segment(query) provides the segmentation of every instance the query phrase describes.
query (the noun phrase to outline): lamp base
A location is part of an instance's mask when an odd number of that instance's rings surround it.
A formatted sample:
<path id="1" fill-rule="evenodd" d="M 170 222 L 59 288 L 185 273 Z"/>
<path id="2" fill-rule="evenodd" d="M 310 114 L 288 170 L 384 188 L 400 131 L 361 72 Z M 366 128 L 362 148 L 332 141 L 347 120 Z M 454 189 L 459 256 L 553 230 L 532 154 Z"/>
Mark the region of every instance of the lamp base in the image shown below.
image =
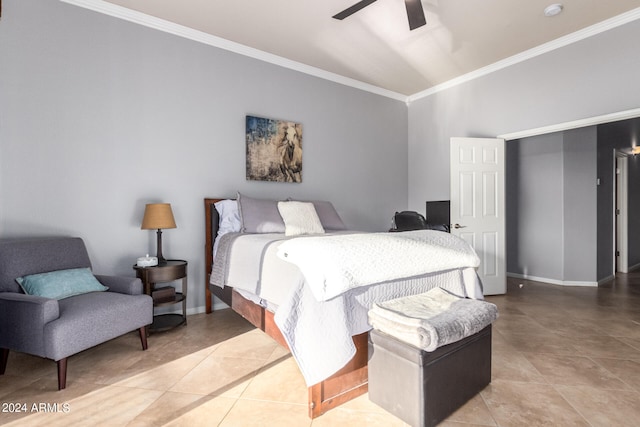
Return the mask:
<path id="1" fill-rule="evenodd" d="M 163 256 L 162 251 L 162 233 L 161 229 L 157 229 L 157 253 L 158 265 L 166 265 L 167 261 Z"/>

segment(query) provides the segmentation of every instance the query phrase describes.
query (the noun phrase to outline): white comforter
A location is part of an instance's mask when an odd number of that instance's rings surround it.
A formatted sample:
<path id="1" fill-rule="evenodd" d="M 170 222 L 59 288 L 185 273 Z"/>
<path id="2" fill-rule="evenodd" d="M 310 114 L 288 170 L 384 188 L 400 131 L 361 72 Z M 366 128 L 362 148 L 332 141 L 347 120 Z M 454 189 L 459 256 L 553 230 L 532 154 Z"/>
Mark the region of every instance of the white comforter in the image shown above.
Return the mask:
<path id="1" fill-rule="evenodd" d="M 428 230 L 418 230 L 399 233 L 377 233 L 306 237 L 296 238 L 285 242 L 279 246 L 278 257 L 296 265 L 302 272 L 315 297 L 320 301 L 326 301 L 354 288 L 401 278 L 411 277 L 434 272 L 468 267 L 477 268 L 480 263 L 478 256 L 468 243 L 459 237 L 444 232 Z"/>
<path id="2" fill-rule="evenodd" d="M 308 386 L 318 383 L 332 375 L 344 366 L 352 359 L 356 352 L 352 336 L 371 330 L 367 319 L 368 311 L 374 303 L 385 301 L 404 296 L 419 294 L 434 288 L 440 287 L 460 296 L 468 296 L 467 289 L 473 289 L 472 293 L 481 294 L 474 269 L 465 269 L 429 274 L 422 276 L 354 289 L 340 296 L 327 301 L 320 302 L 315 299 L 309 287 L 303 284 L 294 287 L 288 300 L 275 311 L 275 321 L 289 345 L 292 353 L 298 364 Z M 472 282 L 465 282 L 465 278 L 472 278 Z"/>
<path id="3" fill-rule="evenodd" d="M 213 266 L 212 284 L 219 286 L 229 286 L 255 295 L 252 299 L 275 311 L 275 321 L 288 344 L 308 385 L 316 384 L 338 371 L 355 355 L 356 350 L 351 337 L 370 330 L 367 314 L 374 303 L 424 292 L 435 287 L 441 287 L 461 297 L 482 298 L 481 285 L 473 267 L 457 268 L 406 277 L 400 277 L 381 283 L 354 287 L 334 297 L 324 301 L 318 300 L 301 271 L 292 264 L 284 261 L 276 255 L 280 247 L 290 240 L 282 235 L 244 235 L 233 237 L 234 241 L 232 245 L 221 244 Z M 220 253 L 225 251 L 228 259 L 222 262 Z M 370 258 L 366 262 L 370 264 L 377 262 Z M 314 236 L 295 239 L 315 239 Z M 278 304 L 269 304 L 265 299 Z"/>

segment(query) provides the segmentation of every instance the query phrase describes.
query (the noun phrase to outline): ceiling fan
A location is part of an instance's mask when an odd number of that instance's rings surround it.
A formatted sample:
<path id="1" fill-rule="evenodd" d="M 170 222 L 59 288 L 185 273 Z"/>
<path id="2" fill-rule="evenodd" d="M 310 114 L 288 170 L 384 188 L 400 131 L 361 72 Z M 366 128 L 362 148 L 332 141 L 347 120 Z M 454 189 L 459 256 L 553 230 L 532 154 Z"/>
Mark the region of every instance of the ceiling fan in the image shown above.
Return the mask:
<path id="1" fill-rule="evenodd" d="M 421 0 L 405 0 L 405 4 L 409 23 L 410 30 L 413 30 L 426 24 L 426 20 Z M 337 14 L 332 17 L 336 19 L 342 20 L 378 0 L 362 0 L 357 3 Z"/>

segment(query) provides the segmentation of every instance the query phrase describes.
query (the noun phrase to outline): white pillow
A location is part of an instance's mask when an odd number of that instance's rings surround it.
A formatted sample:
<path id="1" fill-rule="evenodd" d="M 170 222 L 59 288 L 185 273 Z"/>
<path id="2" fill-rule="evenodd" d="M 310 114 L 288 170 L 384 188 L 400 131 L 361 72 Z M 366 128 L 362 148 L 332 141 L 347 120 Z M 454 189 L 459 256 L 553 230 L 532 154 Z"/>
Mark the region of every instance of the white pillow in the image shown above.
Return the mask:
<path id="1" fill-rule="evenodd" d="M 241 220 L 237 200 L 226 199 L 213 203 L 219 215 L 219 224 L 217 236 L 214 236 L 213 255 L 216 255 L 220 237 L 225 234 L 232 232 L 241 232 Z"/>
<path id="2" fill-rule="evenodd" d="M 214 205 L 219 214 L 219 221 L 218 236 L 220 236 L 230 232 L 239 232 L 241 229 L 241 223 L 237 200 L 226 199 L 216 202 Z"/>
<path id="3" fill-rule="evenodd" d="M 313 203 L 290 201 L 285 202 L 278 202 L 278 209 L 285 225 L 285 235 L 288 236 L 308 234 L 321 234 L 325 233 Z"/>

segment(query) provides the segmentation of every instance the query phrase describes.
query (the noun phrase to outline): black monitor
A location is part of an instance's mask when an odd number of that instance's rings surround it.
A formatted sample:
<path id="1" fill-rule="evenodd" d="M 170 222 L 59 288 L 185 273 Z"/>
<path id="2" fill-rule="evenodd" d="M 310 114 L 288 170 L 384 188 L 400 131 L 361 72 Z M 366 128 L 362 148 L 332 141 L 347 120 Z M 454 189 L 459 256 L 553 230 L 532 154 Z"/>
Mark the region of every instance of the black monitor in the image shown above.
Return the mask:
<path id="1" fill-rule="evenodd" d="M 438 227 L 443 226 L 448 232 L 450 227 L 450 203 L 449 199 L 444 201 L 426 201 L 426 221 L 429 226 L 434 227 Z"/>

